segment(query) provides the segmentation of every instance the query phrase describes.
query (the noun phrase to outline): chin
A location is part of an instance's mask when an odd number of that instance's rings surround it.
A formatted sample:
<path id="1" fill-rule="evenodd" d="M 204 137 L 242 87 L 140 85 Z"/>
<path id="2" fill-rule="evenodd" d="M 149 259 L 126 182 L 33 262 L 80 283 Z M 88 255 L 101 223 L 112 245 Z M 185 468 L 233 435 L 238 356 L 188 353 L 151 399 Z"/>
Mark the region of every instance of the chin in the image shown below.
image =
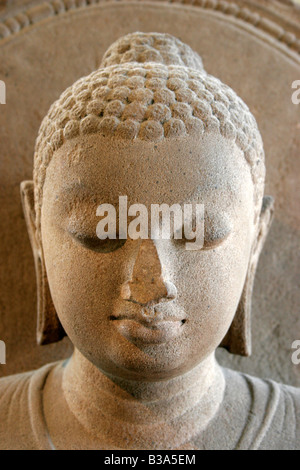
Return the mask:
<path id="1" fill-rule="evenodd" d="M 167 361 L 162 360 L 162 356 L 160 352 L 157 351 L 157 348 L 153 347 L 150 354 L 149 347 L 147 355 L 143 350 L 143 354 L 133 355 L 130 357 L 123 357 L 122 360 L 117 361 L 116 358 L 112 358 L 110 364 L 103 365 L 103 360 L 93 360 L 89 359 L 96 367 L 107 375 L 129 380 L 156 381 L 168 380 L 183 375 L 188 372 L 199 364 L 201 360 L 197 360 L 189 361 L 185 355 L 179 355 L 169 356 Z"/>

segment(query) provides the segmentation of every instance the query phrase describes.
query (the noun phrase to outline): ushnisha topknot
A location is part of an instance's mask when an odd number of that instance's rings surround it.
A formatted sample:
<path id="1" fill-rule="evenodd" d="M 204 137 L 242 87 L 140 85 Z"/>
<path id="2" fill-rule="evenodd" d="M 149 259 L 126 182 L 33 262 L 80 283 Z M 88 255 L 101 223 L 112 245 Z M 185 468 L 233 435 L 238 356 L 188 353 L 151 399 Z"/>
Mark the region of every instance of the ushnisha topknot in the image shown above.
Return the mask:
<path id="1" fill-rule="evenodd" d="M 263 144 L 255 119 L 245 104 L 233 90 L 219 80 L 205 72 L 201 59 L 192 49 L 173 36 L 166 34 L 137 32 L 125 36 L 113 43 L 104 55 L 100 68 L 89 75 L 80 79 L 67 89 L 52 106 L 42 122 L 36 143 L 34 162 L 34 175 L 36 223 L 39 228 L 44 183 L 47 168 L 55 151 L 62 146 L 64 142 L 77 136 L 95 133 L 105 136 L 113 136 L 119 139 L 140 139 L 153 142 L 158 142 L 165 138 L 183 137 L 194 134 L 201 136 L 203 133 L 216 132 L 233 141 L 242 150 L 249 165 L 255 188 L 255 203 L 259 211 L 262 201 L 265 173 Z"/>
<path id="2" fill-rule="evenodd" d="M 119 39 L 111 45 L 104 55 L 100 67 L 103 68 L 118 64 L 122 64 L 130 62 L 135 62 L 142 63 L 151 62 L 166 65 L 177 65 L 204 71 L 202 60 L 200 56 L 187 45 L 178 39 L 168 34 L 152 33 L 138 33 L 129 34 Z"/>

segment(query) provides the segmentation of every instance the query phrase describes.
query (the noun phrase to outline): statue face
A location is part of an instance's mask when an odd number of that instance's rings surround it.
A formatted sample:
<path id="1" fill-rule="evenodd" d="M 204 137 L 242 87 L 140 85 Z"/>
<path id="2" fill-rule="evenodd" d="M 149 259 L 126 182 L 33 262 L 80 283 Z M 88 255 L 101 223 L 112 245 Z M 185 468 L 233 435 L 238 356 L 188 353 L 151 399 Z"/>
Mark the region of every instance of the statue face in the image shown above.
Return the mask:
<path id="1" fill-rule="evenodd" d="M 235 144 L 215 135 L 207 135 L 201 138 L 171 139 L 155 144 L 151 142 L 116 140 L 95 135 L 90 135 L 66 142 L 54 155 L 48 168 L 44 189 L 41 226 L 43 248 L 51 294 L 61 322 L 72 342 L 89 360 L 102 370 L 121 377 L 154 380 L 176 376 L 191 369 L 215 350 L 225 335 L 233 319 L 243 288 L 255 235 L 253 193 L 254 189 L 249 168 L 242 153 Z M 118 206 L 119 196 L 128 196 L 128 206 L 135 203 L 144 204 L 150 211 L 150 204 L 196 203 L 205 205 L 205 249 L 194 251 L 185 250 L 185 240 L 166 240 L 98 240 L 96 234 L 98 218 L 95 211 L 100 204 L 107 203 Z M 132 288 L 128 295 L 129 284 Z"/>

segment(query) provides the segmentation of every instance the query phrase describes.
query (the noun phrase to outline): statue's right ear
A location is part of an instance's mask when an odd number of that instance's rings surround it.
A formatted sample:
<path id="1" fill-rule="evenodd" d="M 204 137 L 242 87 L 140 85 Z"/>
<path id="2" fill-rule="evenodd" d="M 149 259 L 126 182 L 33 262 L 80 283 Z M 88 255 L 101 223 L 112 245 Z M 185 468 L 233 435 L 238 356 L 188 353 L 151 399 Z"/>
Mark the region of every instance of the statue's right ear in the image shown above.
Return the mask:
<path id="1" fill-rule="evenodd" d="M 36 235 L 36 217 L 34 203 L 34 184 L 32 180 L 23 181 L 20 186 L 21 198 L 23 209 L 25 219 L 29 236 L 34 257 L 37 255 L 40 255 L 40 249 L 38 241 Z"/>
<path id="2" fill-rule="evenodd" d="M 37 342 L 42 345 L 56 342 L 60 340 L 66 335 L 57 315 L 51 296 L 47 276 L 42 246 L 39 237 L 37 236 L 36 217 L 34 205 L 34 185 L 33 181 L 23 181 L 20 187 L 24 215 L 31 244 L 35 263 L 36 276 L 37 282 L 37 314 L 38 318 L 37 327 Z"/>

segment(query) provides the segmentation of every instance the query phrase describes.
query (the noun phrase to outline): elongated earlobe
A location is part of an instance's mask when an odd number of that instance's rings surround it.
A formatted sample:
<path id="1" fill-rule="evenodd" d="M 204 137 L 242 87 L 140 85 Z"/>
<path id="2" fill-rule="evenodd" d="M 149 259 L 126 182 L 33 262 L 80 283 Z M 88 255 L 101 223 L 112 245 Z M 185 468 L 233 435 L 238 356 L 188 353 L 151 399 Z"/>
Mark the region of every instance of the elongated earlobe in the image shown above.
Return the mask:
<path id="1" fill-rule="evenodd" d="M 57 315 L 51 296 L 44 261 L 42 258 L 38 257 L 36 261 L 37 292 L 37 299 L 38 303 L 37 308 L 37 340 L 38 344 L 43 345 L 58 342 L 66 335 Z"/>
<path id="2" fill-rule="evenodd" d="M 256 269 L 258 264 L 259 257 L 271 225 L 274 211 L 274 202 L 273 198 L 269 196 L 264 196 L 259 222 L 258 235 L 254 244 L 250 258 L 249 265 L 243 290 L 236 314 L 228 331 L 220 346 L 226 348 L 230 353 L 244 356 L 251 356 L 251 307 L 254 282 Z"/>
<path id="3" fill-rule="evenodd" d="M 57 315 L 51 296 L 47 276 L 42 247 L 36 235 L 34 203 L 34 190 L 33 181 L 25 181 L 21 183 L 21 197 L 25 219 L 34 257 L 37 283 L 37 315 L 38 319 L 37 324 L 37 340 L 38 344 L 43 345 L 60 341 L 66 335 Z"/>

